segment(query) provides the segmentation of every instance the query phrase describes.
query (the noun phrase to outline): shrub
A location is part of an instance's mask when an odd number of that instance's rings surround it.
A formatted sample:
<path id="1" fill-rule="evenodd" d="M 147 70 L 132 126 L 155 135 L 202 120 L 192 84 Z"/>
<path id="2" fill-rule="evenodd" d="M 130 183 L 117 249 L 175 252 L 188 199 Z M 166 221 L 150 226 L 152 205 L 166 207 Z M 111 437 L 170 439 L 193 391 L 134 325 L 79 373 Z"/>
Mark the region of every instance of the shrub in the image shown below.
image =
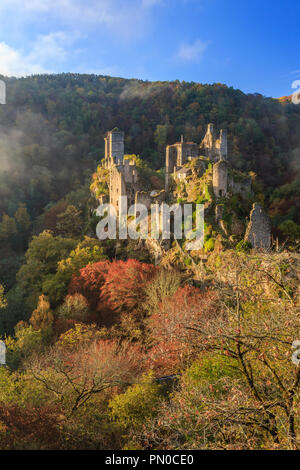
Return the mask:
<path id="1" fill-rule="evenodd" d="M 205 252 L 213 251 L 215 243 L 215 242 L 213 238 L 209 238 L 206 242 L 205 240 L 204 246 Z"/>
<path id="2" fill-rule="evenodd" d="M 181 276 L 179 272 L 175 270 L 160 269 L 154 277 L 145 288 L 145 292 L 146 296 L 145 305 L 149 313 L 153 313 L 157 309 L 158 305 L 162 302 L 164 298 L 173 295 L 177 291 L 180 286 L 181 280 Z"/>
<path id="3" fill-rule="evenodd" d="M 109 406 L 111 416 L 118 426 L 125 429 L 129 427 L 140 428 L 144 423 L 146 418 L 150 418 L 155 415 L 162 398 L 163 387 L 153 380 L 153 372 L 143 375 L 140 383 L 129 387 L 125 393 L 116 396 L 110 401 Z"/>
<path id="4" fill-rule="evenodd" d="M 86 299 L 83 295 L 79 294 L 75 294 L 73 295 L 68 295 L 65 299 L 63 304 L 59 308 L 57 313 L 60 318 L 67 319 L 73 319 L 82 322 L 86 321 L 89 312 L 89 308 L 88 303 Z"/>
<path id="5" fill-rule="evenodd" d="M 50 307 L 50 303 L 45 295 L 41 295 L 39 298 L 37 307 L 32 314 L 31 319 L 30 317 L 30 322 L 34 329 L 46 329 L 52 326 L 52 325 L 54 318 L 52 311 Z"/>
<path id="6" fill-rule="evenodd" d="M 252 247 L 252 246 L 250 242 L 245 240 L 241 240 L 236 246 L 236 251 L 240 252 L 249 253 L 251 251 Z"/>

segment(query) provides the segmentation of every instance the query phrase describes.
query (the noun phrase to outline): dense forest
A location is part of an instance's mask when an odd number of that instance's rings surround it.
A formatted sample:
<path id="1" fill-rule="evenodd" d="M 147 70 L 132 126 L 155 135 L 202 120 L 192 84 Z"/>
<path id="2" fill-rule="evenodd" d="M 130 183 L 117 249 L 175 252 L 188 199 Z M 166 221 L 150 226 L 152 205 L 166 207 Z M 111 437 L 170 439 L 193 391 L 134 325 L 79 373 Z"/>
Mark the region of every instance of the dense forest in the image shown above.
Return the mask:
<path id="1" fill-rule="evenodd" d="M 212 122 L 219 128 L 228 128 L 230 161 L 235 168 L 256 173 L 268 203 L 272 206 L 272 213 L 278 223 L 283 212 L 296 222 L 299 215 L 295 203 L 298 195 L 300 164 L 299 107 L 291 103 L 264 97 L 258 94 L 248 95 L 221 84 L 208 85 L 180 82 L 147 82 L 91 75 L 61 74 L 57 75 L 40 75 L 19 79 L 5 79 L 7 84 L 7 105 L 0 107 L 1 145 L 1 201 L 0 211 L 12 215 L 20 202 L 25 203 L 32 218 L 40 214 L 47 204 L 57 201 L 71 191 L 77 190 L 102 157 L 104 153 L 103 133 L 116 126 L 125 131 L 126 153 L 139 155 L 156 169 L 164 166 L 165 146 L 178 140 L 182 133 L 187 139 L 200 143 L 206 130 L 207 123 Z"/>
<path id="2" fill-rule="evenodd" d="M 300 236 L 300 107 L 287 101 L 246 94 L 221 84 L 208 85 L 180 82 L 148 82 L 92 75 L 62 74 L 58 75 L 38 75 L 20 79 L 2 77 L 7 84 L 7 105 L 0 105 L 0 337 L 6 341 L 7 365 L 0 368 L 0 449 L 299 449 L 299 394 L 300 372 L 291 359 L 293 341 L 298 339 L 300 265 L 298 252 Z M 272 220 L 274 234 L 280 241 L 277 253 L 263 253 L 232 247 L 226 250 L 214 246 L 205 266 L 173 250 L 174 259 L 166 259 L 157 267 L 147 251 L 133 242 L 99 241 L 95 235 L 97 219 L 94 214 L 96 201 L 90 190 L 93 175 L 104 154 L 104 133 L 117 126 L 125 131 L 125 152 L 136 157 L 146 171 L 163 170 L 166 144 L 175 143 L 183 133 L 186 139 L 200 143 L 209 122 L 228 130 L 229 158 L 232 168 L 251 175 L 255 199 L 264 204 Z"/>

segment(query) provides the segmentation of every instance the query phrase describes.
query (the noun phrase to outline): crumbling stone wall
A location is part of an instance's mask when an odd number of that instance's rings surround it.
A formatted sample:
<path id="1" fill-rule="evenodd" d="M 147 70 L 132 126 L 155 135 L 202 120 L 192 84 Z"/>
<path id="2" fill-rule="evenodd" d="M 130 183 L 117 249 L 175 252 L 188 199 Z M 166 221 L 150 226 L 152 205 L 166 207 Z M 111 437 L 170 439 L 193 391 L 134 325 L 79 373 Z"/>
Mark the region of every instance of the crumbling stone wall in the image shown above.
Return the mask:
<path id="1" fill-rule="evenodd" d="M 234 194 L 239 194 L 244 198 L 248 198 L 252 191 L 252 185 L 251 178 L 245 178 L 245 179 L 241 181 L 237 181 L 231 176 L 228 181 L 228 189 Z"/>
<path id="2" fill-rule="evenodd" d="M 270 220 L 268 216 L 260 204 L 254 203 L 252 209 L 250 213 L 250 220 L 246 230 L 245 240 L 251 243 L 252 247 L 256 249 L 262 249 L 266 250 L 270 248 L 271 244 L 271 225 Z"/>
<path id="3" fill-rule="evenodd" d="M 214 126 L 211 122 L 208 126 L 206 133 L 200 145 L 200 148 L 204 150 L 207 157 L 211 158 L 215 157 L 215 150 L 214 152 L 216 138 Z"/>
<path id="4" fill-rule="evenodd" d="M 208 126 L 207 131 L 199 147 L 204 150 L 205 155 L 211 159 L 211 160 L 215 161 L 220 159 L 225 160 L 227 159 L 227 131 L 223 129 L 220 131 L 220 135 L 218 139 L 217 139 L 215 130 L 214 126 L 211 122 Z"/>
<path id="5" fill-rule="evenodd" d="M 135 194 L 140 188 L 138 177 L 138 172 L 134 161 L 124 160 L 116 164 L 112 164 L 110 168 L 110 186 L 109 190 L 110 196 L 110 202 L 115 208 L 118 213 L 119 207 L 119 200 L 120 196 L 127 196 L 129 206 L 135 203 Z"/>
<path id="6" fill-rule="evenodd" d="M 170 177 L 176 168 L 180 168 L 184 165 L 191 159 L 198 157 L 198 147 L 196 143 L 192 142 L 184 142 L 183 137 L 181 141 L 174 144 L 166 147 L 166 173 L 165 188 L 167 192 L 168 190 Z"/>
<path id="7" fill-rule="evenodd" d="M 119 207 L 119 200 L 120 196 L 126 196 L 126 187 L 124 179 L 122 174 L 115 165 L 110 168 L 110 181 L 109 186 L 110 204 L 112 204 L 115 208 L 118 213 Z"/>
<path id="8" fill-rule="evenodd" d="M 227 130 L 221 129 L 220 138 L 220 154 L 222 159 L 226 160 L 227 158 L 228 147 L 227 140 Z"/>
<path id="9" fill-rule="evenodd" d="M 162 191 L 137 191 L 135 197 L 135 203 L 138 204 L 142 204 L 146 206 L 148 210 L 150 209 L 152 204 L 160 204 L 165 201 L 165 198 L 166 194 L 165 190 L 160 190 Z"/>

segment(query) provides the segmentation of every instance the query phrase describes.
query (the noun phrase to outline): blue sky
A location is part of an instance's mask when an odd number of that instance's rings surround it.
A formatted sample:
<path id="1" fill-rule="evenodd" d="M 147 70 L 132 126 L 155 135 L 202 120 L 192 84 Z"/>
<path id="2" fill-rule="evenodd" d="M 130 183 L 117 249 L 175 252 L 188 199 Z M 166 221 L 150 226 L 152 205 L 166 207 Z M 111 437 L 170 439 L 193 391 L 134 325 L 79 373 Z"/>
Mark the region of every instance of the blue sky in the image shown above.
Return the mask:
<path id="1" fill-rule="evenodd" d="M 275 97 L 292 94 L 292 82 L 300 78 L 300 55 L 298 51 L 300 42 L 300 2 L 295 0 L 94 0 L 0 0 L 0 73 L 5 75 L 22 76 L 34 73 L 78 72 L 83 73 L 93 73 L 149 80 L 181 80 L 208 83 L 220 82 L 249 93 L 256 92 Z"/>

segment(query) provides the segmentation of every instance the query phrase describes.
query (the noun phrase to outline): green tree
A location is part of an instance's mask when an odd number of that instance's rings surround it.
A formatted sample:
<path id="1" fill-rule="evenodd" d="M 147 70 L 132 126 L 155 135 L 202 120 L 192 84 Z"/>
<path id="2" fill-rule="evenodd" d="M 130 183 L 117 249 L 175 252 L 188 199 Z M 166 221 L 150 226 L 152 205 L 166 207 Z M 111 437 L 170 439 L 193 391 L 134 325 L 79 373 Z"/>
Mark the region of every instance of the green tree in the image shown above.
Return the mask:
<path id="1" fill-rule="evenodd" d="M 39 330 L 39 329 L 44 330 L 52 326 L 54 318 L 53 313 L 50 307 L 50 303 L 45 295 L 41 295 L 39 298 L 37 308 L 33 312 L 30 319 L 30 322 L 34 329 Z"/>
<path id="2" fill-rule="evenodd" d="M 69 256 L 58 261 L 56 272 L 48 276 L 44 280 L 42 286 L 43 291 L 48 295 L 53 305 L 59 304 L 65 296 L 67 292 L 68 285 L 73 275 L 79 273 L 79 270 L 90 264 L 107 259 L 104 248 L 101 245 L 101 241 L 87 237 L 85 239 L 77 245 L 75 249 L 70 252 Z"/>
<path id="3" fill-rule="evenodd" d="M 28 233 L 29 229 L 30 229 L 31 223 L 30 217 L 27 210 L 26 205 L 21 203 L 18 208 L 14 216 L 17 223 L 17 227 L 19 231 L 26 233 Z"/>
<path id="4" fill-rule="evenodd" d="M 81 213 L 74 205 L 69 205 L 64 212 L 57 216 L 57 222 L 55 232 L 57 235 L 62 236 L 66 238 L 77 238 L 81 235 L 82 231 L 82 222 Z"/>
<path id="5" fill-rule="evenodd" d="M 25 263 L 20 269 L 17 274 L 17 281 L 27 295 L 27 304 L 33 309 L 37 302 L 39 295 L 43 292 L 43 285 L 47 279 L 56 274 L 59 261 L 67 258 L 76 245 L 76 241 L 68 238 L 57 237 L 53 236 L 51 232 L 45 231 L 39 235 L 34 237 L 33 238 L 25 255 Z"/>
<path id="6" fill-rule="evenodd" d="M 80 322 L 84 322 L 86 320 L 89 313 L 89 307 L 88 302 L 84 296 L 80 294 L 76 294 L 72 295 L 68 295 L 65 299 L 63 304 L 59 308 L 57 312 L 58 316 L 63 319 L 71 319 L 76 320 Z"/>
<path id="7" fill-rule="evenodd" d="M 279 228 L 282 233 L 292 241 L 296 242 L 300 240 L 300 226 L 295 223 L 294 221 L 290 220 L 286 220 L 279 225 Z"/>
<path id="8" fill-rule="evenodd" d="M 168 127 L 170 127 L 166 124 L 164 125 L 158 125 L 157 124 L 156 129 L 154 134 L 155 142 L 157 144 L 158 150 L 163 153 L 167 142 L 168 132 Z"/>
<path id="9" fill-rule="evenodd" d="M 14 216 L 16 221 L 18 234 L 17 237 L 17 243 L 22 251 L 26 248 L 28 238 L 31 225 L 31 221 L 26 207 L 25 204 L 20 204 Z"/>
<path id="10" fill-rule="evenodd" d="M 14 218 L 10 217 L 6 214 L 4 214 L 0 223 L 0 240 L 7 241 L 17 233 L 17 228 L 16 223 Z"/>
<path id="11" fill-rule="evenodd" d="M 7 301 L 4 295 L 4 288 L 0 283 L 0 309 L 3 308 L 5 308 L 7 305 Z"/>
<path id="12" fill-rule="evenodd" d="M 120 428 L 125 429 L 130 427 L 137 428 L 142 427 L 146 419 L 155 416 L 160 403 L 163 398 L 163 387 L 154 380 L 153 372 L 151 372 L 142 376 L 140 383 L 134 385 L 128 388 L 125 393 L 116 396 L 109 402 L 110 415 Z"/>

